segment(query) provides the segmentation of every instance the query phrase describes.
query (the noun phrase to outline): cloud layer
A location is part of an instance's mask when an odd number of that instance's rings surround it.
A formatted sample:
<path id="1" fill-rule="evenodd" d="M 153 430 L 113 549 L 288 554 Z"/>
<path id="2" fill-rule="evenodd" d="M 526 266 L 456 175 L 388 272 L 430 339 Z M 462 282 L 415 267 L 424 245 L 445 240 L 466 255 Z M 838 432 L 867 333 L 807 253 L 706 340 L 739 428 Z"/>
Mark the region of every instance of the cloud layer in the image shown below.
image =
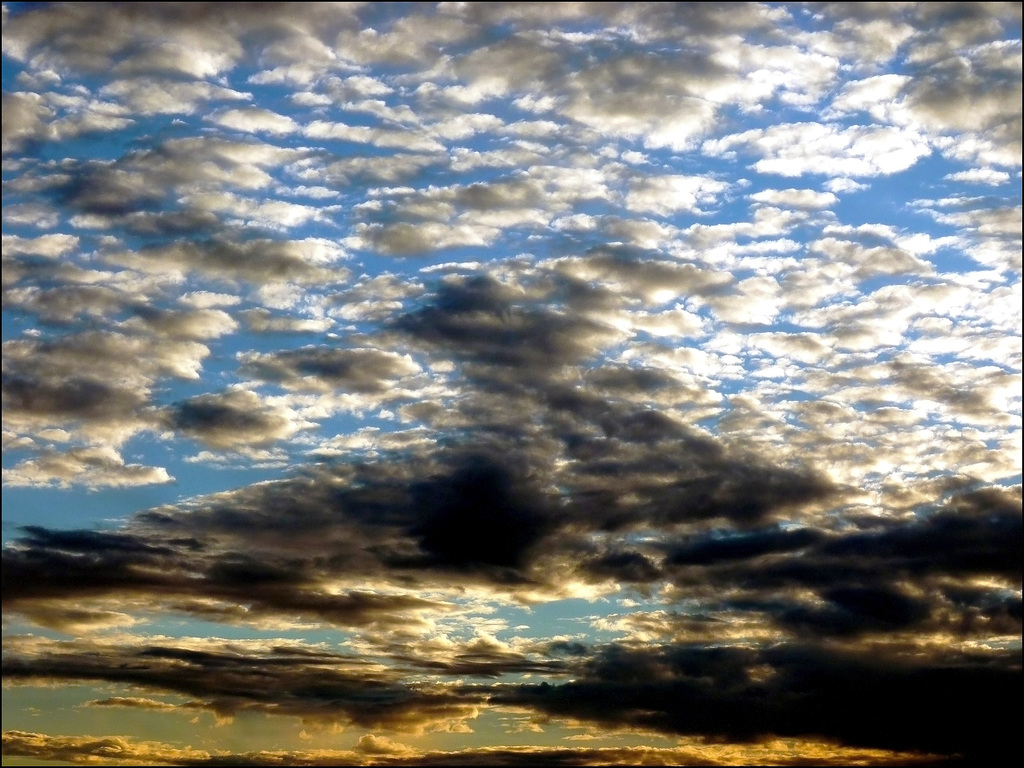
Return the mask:
<path id="1" fill-rule="evenodd" d="M 1021 21 L 1019 4 L 535 4 L 14 4 L 4 5 L 4 678 L 12 693 L 5 756 L 74 762 L 309 764 L 923 764 L 1000 759 L 1015 731 L 1002 704 L 1019 688 L 1021 613 Z M 67 729 L 29 703 L 44 690 L 87 691 Z M 166 723 L 213 718 L 203 736 L 170 743 Z"/>

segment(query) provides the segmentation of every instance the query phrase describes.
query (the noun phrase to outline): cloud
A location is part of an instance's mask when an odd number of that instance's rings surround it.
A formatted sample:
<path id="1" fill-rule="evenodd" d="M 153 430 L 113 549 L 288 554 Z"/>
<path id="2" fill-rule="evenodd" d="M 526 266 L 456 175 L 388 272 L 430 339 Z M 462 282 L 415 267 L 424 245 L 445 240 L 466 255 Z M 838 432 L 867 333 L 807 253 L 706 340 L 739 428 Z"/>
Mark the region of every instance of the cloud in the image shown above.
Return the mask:
<path id="1" fill-rule="evenodd" d="M 866 177 L 895 174 L 906 170 L 933 151 L 926 139 L 915 131 L 885 126 L 852 126 L 843 128 L 821 123 L 809 122 L 776 125 L 766 129 L 757 129 L 703 142 L 703 151 L 712 157 L 729 156 L 738 148 L 761 157 L 752 165 L 759 173 L 774 174 L 790 177 L 811 174 L 848 177 Z"/>
<path id="2" fill-rule="evenodd" d="M 123 102 L 133 113 L 146 116 L 164 114 L 192 114 L 208 102 L 225 101 L 244 101 L 250 98 L 250 94 L 204 82 L 181 82 L 159 78 L 142 77 L 116 80 L 104 86 L 101 91 L 102 95 Z"/>
<path id="3" fill-rule="evenodd" d="M 350 241 L 354 247 L 377 251 L 385 255 L 404 256 L 422 255 L 435 250 L 468 246 L 487 246 L 498 236 L 499 231 L 493 227 L 458 224 L 451 225 L 434 222 L 417 224 L 403 222 L 390 225 L 370 224 L 357 225 L 355 237 Z"/>
<path id="4" fill-rule="evenodd" d="M 571 717 L 611 725 L 653 728 L 681 734 L 701 733 L 735 739 L 755 738 L 769 732 L 782 737 L 796 728 L 803 734 L 837 739 L 847 744 L 900 750 L 910 748 L 975 756 L 1003 754 L 1007 746 L 1008 713 L 980 712 L 970 703 L 991 690 L 1010 690 L 1017 677 L 1008 670 L 998 671 L 965 658 L 943 665 L 827 650 L 823 648 L 788 644 L 762 649 L 671 646 L 653 649 L 630 649 L 612 644 L 588 661 L 583 674 L 571 683 L 527 685 L 500 691 L 494 702 L 534 708 L 552 716 Z M 911 710 L 926 716 L 898 732 L 888 728 L 889 718 Z"/>
<path id="5" fill-rule="evenodd" d="M 681 210 L 700 213 L 698 205 L 716 202 L 716 195 L 726 190 L 728 185 L 717 180 L 699 177 L 673 176 L 647 177 L 633 186 L 626 198 L 626 207 L 632 211 L 650 212 L 660 216 L 668 216 Z"/>
<path id="6" fill-rule="evenodd" d="M 47 449 L 40 457 L 26 460 L 4 471 L 4 482 L 13 487 L 34 487 L 52 485 L 64 487 L 80 483 L 90 488 L 121 487 L 167 483 L 173 480 L 164 468 L 147 466 L 140 464 L 126 464 L 123 458 L 113 449 L 106 447 L 87 447 L 61 452 Z"/>
<path id="7" fill-rule="evenodd" d="M 318 471 L 305 478 L 258 485 L 202 500 L 193 507 L 155 509 L 137 516 L 121 533 L 98 535 L 32 529 L 24 542 L 5 552 L 7 608 L 32 616 L 33 605 L 73 593 L 102 602 L 120 594 L 155 600 L 171 609 L 231 622 L 307 616 L 342 625 L 414 623 L 418 611 L 444 610 L 442 604 L 406 593 L 410 580 L 444 589 L 468 581 L 502 590 L 556 593 L 572 578 L 573 562 L 585 538 L 603 531 L 624 536 L 631 530 L 672 529 L 699 521 L 720 520 L 743 528 L 825 498 L 834 490 L 820 478 L 728 456 L 718 447 L 654 411 L 628 411 L 554 387 L 547 396 L 573 470 L 554 474 L 541 468 L 552 460 L 533 449 L 516 450 L 512 444 L 442 450 L 385 463 Z M 271 439 L 278 425 L 250 404 L 251 393 L 237 392 L 218 396 L 201 396 L 176 406 L 167 417 L 173 426 L 220 449 Z M 609 550 L 602 554 L 586 544 L 595 555 L 584 564 L 585 580 L 656 581 L 660 576 L 649 555 Z M 368 593 L 357 586 L 369 578 L 392 588 Z M 489 499 L 486 517 L 478 513 L 480 498 Z"/>
<path id="8" fill-rule="evenodd" d="M 255 393 L 241 389 L 232 389 L 222 393 L 202 395 L 177 403 L 168 410 L 165 417 L 166 425 L 198 439 L 211 448 L 240 450 L 252 446 L 263 446 L 291 436 L 301 425 L 296 423 L 291 415 L 282 409 L 266 406 Z"/>
<path id="9" fill-rule="evenodd" d="M 179 311 L 157 309 L 144 306 L 135 308 L 135 314 L 123 324 L 123 328 L 145 330 L 157 336 L 178 339 L 204 340 L 228 334 L 237 329 L 238 324 L 228 313 L 215 309 L 200 309 Z"/>
<path id="10" fill-rule="evenodd" d="M 210 119 L 214 122 L 227 128 L 249 133 L 267 132 L 276 135 L 292 133 L 298 129 L 296 122 L 290 117 L 256 107 L 228 110 L 213 115 Z"/>
<path id="11" fill-rule="evenodd" d="M 219 765 L 226 761 L 258 766 L 288 764 L 317 765 L 397 765 L 536 766 L 635 765 L 652 761 L 662 764 L 685 765 L 787 763 L 809 758 L 819 765 L 841 765 L 860 760 L 876 765 L 931 765 L 938 759 L 935 755 L 912 753 L 890 753 L 882 750 L 842 749 L 831 744 L 789 739 L 749 746 L 744 754 L 727 745 L 699 744 L 676 747 L 493 747 L 469 748 L 459 751 L 436 751 L 420 752 L 384 737 L 367 734 L 359 739 L 354 750 L 326 749 L 281 751 L 236 752 L 183 749 L 157 742 L 135 742 L 119 737 L 68 736 L 63 737 L 13 730 L 4 733 L 4 754 L 47 760 L 63 759 L 72 762 L 87 762 L 93 759 L 123 759 L 127 761 L 200 765 Z"/>
<path id="12" fill-rule="evenodd" d="M 4 673 L 9 679 L 28 680 L 38 677 L 69 680 L 104 680 L 143 686 L 152 689 L 201 698 L 202 706 L 223 717 L 245 712 L 270 712 L 302 718 L 305 722 L 416 732 L 447 722 L 475 718 L 480 695 L 467 689 L 409 686 L 359 660 L 297 646 L 239 650 L 207 643 L 197 647 L 151 644 L 139 645 L 92 645 L 90 654 L 57 655 L 44 647 L 13 660 Z"/>
<path id="13" fill-rule="evenodd" d="M 1009 714 L 975 705 L 1020 686 L 1020 190 L 1020 12 L 1017 4 L 365 4 L 12 5 L 5 7 L 3 387 L 7 541 L 3 550 L 6 710 L 20 727 L 38 688 L 95 687 L 64 715 L 70 735 L 131 710 L 123 737 L 5 734 L 5 756 L 87 762 L 382 764 L 890 764 L 997 761 L 1009 743 Z M 171 713 L 217 722 L 201 749 L 143 741 Z M 251 739 L 250 716 L 332 748 L 303 750 Z"/>
<path id="14" fill-rule="evenodd" d="M 934 270 L 929 263 L 918 258 L 902 249 L 882 246 L 868 247 L 852 241 L 839 240 L 835 238 L 823 238 L 810 245 L 810 251 L 825 254 L 830 260 L 847 264 L 853 268 L 852 276 L 862 280 L 873 276 L 906 274 L 921 276 L 931 274 Z"/>
<path id="15" fill-rule="evenodd" d="M 20 151 L 27 142 L 44 139 L 45 133 L 45 119 L 53 114 L 38 95 L 27 93 L 9 93 L 4 91 L 2 104 L 3 114 L 3 154 Z"/>
<path id="16" fill-rule="evenodd" d="M 211 758 L 208 751 L 189 748 L 182 748 L 156 742 L 134 742 L 121 737 L 96 737 L 84 736 L 62 737 L 14 730 L 4 732 L 3 739 L 4 754 L 46 761 L 66 761 L 72 763 L 89 763 L 99 760 L 107 761 L 116 760 L 145 764 L 157 764 L 169 761 L 201 761 Z"/>
<path id="17" fill-rule="evenodd" d="M 756 202 L 781 207 L 787 207 L 816 210 L 829 208 L 837 202 L 835 195 L 830 192 L 821 193 L 806 189 L 790 189 L 783 190 L 769 189 L 752 195 L 751 199 Z"/>
<path id="18" fill-rule="evenodd" d="M 286 15 L 280 11 L 267 14 L 247 8 L 185 10 L 168 8 L 143 15 L 116 7 L 97 11 L 64 12 L 51 8 L 40 13 L 12 15 L 6 23 L 9 31 L 4 53 L 24 62 L 34 57 L 39 64 L 63 71 L 116 72 L 131 74 L 163 74 L 199 78 L 221 75 L 232 69 L 246 54 L 241 37 L 263 33 L 266 55 L 278 56 L 287 51 L 286 41 L 302 49 L 301 41 L 322 34 L 328 35 L 351 22 L 351 15 L 343 11 L 327 13 L 312 8 Z M 93 22 L 103 31 L 85 32 Z"/>
<path id="19" fill-rule="evenodd" d="M 311 346 L 277 353 L 259 354 L 247 354 L 242 357 L 243 371 L 266 381 L 278 382 L 290 389 L 326 392 L 337 390 L 365 393 L 383 392 L 392 387 L 395 381 L 416 373 L 420 369 L 409 356 L 372 348 L 357 348 L 349 349 Z"/>
<path id="20" fill-rule="evenodd" d="M 32 429 L 42 425 L 76 425 L 87 434 L 106 435 L 116 441 L 118 433 L 129 434 L 148 422 L 142 409 L 147 401 L 150 388 L 157 377 L 196 378 L 199 365 L 210 350 L 194 341 L 170 341 L 151 357 L 139 353 L 150 346 L 147 339 L 124 334 L 95 332 L 68 335 L 52 342 L 19 339 L 4 342 L 4 391 L 5 425 L 14 428 Z M 107 375 L 113 366 L 122 373 L 115 381 Z"/>
<path id="21" fill-rule="evenodd" d="M 1008 173 L 991 169 L 973 169 L 969 170 L 948 174 L 943 178 L 952 181 L 959 181 L 997 186 L 1008 181 L 1010 177 Z"/>
<path id="22" fill-rule="evenodd" d="M 334 244 L 314 239 L 277 241 L 264 239 L 236 242 L 226 238 L 194 243 L 186 242 L 134 251 L 122 251 L 111 253 L 106 257 L 110 263 L 153 274 L 180 273 L 196 271 L 213 278 L 228 281 L 243 281 L 257 284 L 287 282 L 303 283 L 343 282 L 348 273 L 342 268 L 334 267 L 332 263 L 341 257 L 342 250 Z"/>
<path id="23" fill-rule="evenodd" d="M 777 552 L 789 552 L 803 549 L 823 538 L 823 534 L 814 529 L 801 528 L 793 530 L 768 529 L 725 538 L 711 538 L 690 542 L 685 545 L 672 550 L 668 556 L 667 563 L 674 565 L 706 565 L 737 559 L 746 559 Z"/>
<path id="24" fill-rule="evenodd" d="M 287 316 L 275 316 L 269 310 L 263 309 L 244 310 L 239 313 L 249 330 L 256 333 L 303 333 L 327 331 L 333 327 L 334 323 L 330 318 L 298 318 Z"/>
<path id="25" fill-rule="evenodd" d="M 173 704 L 153 699 L 138 697 L 110 697 L 102 700 L 96 700 L 88 702 L 85 706 L 94 707 L 121 707 L 148 710 L 171 711 L 179 711 L 179 707 Z"/>
<path id="26" fill-rule="evenodd" d="M 3 234 L 3 253 L 4 257 L 26 254 L 56 258 L 64 255 L 76 248 L 80 241 L 79 237 L 60 233 L 39 236 L 34 238 L 27 238 L 16 235 Z"/>
<path id="27" fill-rule="evenodd" d="M 908 108 L 913 118 L 930 129 L 945 132 L 962 131 L 979 134 L 985 148 L 980 153 L 989 162 L 1011 166 L 1020 165 L 1021 118 L 1019 112 L 1008 106 L 1021 95 L 1021 55 L 1019 42 L 1001 41 L 978 46 L 965 56 L 961 53 L 943 60 L 929 62 L 927 71 L 909 82 L 906 89 Z M 951 150 L 955 156 L 978 154 L 978 150 L 970 150 L 968 146 Z"/>

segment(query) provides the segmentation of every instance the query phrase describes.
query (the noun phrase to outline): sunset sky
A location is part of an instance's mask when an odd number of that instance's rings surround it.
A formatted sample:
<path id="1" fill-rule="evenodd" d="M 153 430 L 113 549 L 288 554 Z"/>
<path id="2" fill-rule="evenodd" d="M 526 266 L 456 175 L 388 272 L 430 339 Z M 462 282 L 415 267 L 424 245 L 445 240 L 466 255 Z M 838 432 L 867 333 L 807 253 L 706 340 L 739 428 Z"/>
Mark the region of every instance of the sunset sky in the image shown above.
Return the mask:
<path id="1" fill-rule="evenodd" d="M 3 748 L 5 764 L 357 765 L 922 764 L 990 760 L 1019 747 L 1021 672 L 1021 3 L 237 3 L 8 3 L 3 6 Z"/>

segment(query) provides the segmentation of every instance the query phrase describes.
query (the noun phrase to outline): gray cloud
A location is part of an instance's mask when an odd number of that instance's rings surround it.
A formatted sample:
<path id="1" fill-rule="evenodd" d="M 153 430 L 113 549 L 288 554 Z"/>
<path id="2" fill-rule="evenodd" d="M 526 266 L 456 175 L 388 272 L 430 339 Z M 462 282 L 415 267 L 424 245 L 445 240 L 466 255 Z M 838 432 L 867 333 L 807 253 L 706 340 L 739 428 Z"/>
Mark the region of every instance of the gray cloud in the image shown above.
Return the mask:
<path id="1" fill-rule="evenodd" d="M 208 352 L 207 348 L 193 341 L 170 342 L 153 354 L 141 355 L 142 350 L 150 352 L 148 339 L 123 334 L 94 331 L 70 335 L 58 340 L 48 341 L 17 339 L 4 343 L 4 397 L 5 419 L 14 424 L 63 424 L 80 422 L 85 429 L 135 429 L 146 420 L 140 409 L 147 402 L 150 388 L 157 377 L 194 378 L 196 369 Z M 108 375 L 111 369 L 118 369 L 121 374 L 116 380 Z"/>
<path id="2" fill-rule="evenodd" d="M 46 136 L 45 119 L 53 114 L 38 95 L 29 93 L 12 93 L 4 92 L 2 105 L 3 117 L 2 129 L 3 133 L 3 154 L 19 151 L 29 142 L 42 139 Z"/>
<path id="3" fill-rule="evenodd" d="M 314 240 L 278 241 L 262 239 L 239 242 L 224 238 L 196 243 L 185 243 L 144 249 L 133 252 L 118 252 L 109 254 L 107 258 L 111 263 L 157 274 L 172 272 L 198 272 L 216 279 L 257 283 L 280 282 L 313 283 L 341 283 L 347 276 L 347 270 L 330 265 L 338 256 L 338 249 Z"/>
<path id="4" fill-rule="evenodd" d="M 367 393 L 384 392 L 398 380 L 416 373 L 420 368 L 408 356 L 371 348 L 337 348 L 312 346 L 275 353 L 244 355 L 242 372 L 268 381 L 277 382 L 290 389 L 326 392 L 337 390 Z"/>
<path id="5" fill-rule="evenodd" d="M 395 329 L 442 353 L 486 365 L 518 370 L 529 376 L 532 369 L 540 373 L 585 359 L 595 353 L 602 342 L 615 338 L 614 330 L 594 320 L 533 306 L 514 304 L 515 291 L 486 276 L 451 280 L 441 286 L 432 303 L 398 318 L 395 323 Z"/>
<path id="6" fill-rule="evenodd" d="M 176 404 L 167 411 L 165 423 L 170 427 L 194 437 L 214 448 L 242 448 L 266 445 L 292 435 L 299 425 L 282 409 L 265 406 L 255 393 L 241 389 L 233 389 L 222 393 L 197 396 Z"/>
<path id="7" fill-rule="evenodd" d="M 755 738 L 765 733 L 826 735 L 848 744 L 878 746 L 896 750 L 911 748 L 979 757 L 1006 754 L 1009 712 L 979 712 L 972 703 L 992 690 L 1009 690 L 1020 678 L 1007 665 L 998 670 L 964 657 L 946 665 L 929 661 L 909 661 L 832 651 L 811 646 L 783 645 L 764 649 L 687 647 L 683 645 L 651 649 L 632 649 L 611 645 L 587 662 L 586 672 L 574 682 L 557 685 L 525 686 L 503 690 L 494 697 L 495 702 L 533 707 L 552 715 L 685 733 L 715 734 L 733 739 Z M 928 714 L 928 718 L 897 732 L 888 727 L 888 719 L 908 710 Z M 1008 653 L 1004 661 L 1011 664 L 1016 654 Z"/>
<path id="8" fill-rule="evenodd" d="M 416 730 L 435 722 L 471 718 L 480 696 L 469 691 L 418 689 L 398 681 L 391 674 L 375 672 L 370 665 L 355 658 L 297 648 L 279 647 L 247 653 L 225 648 L 191 648 L 148 644 L 135 646 L 94 646 L 92 654 L 64 654 L 37 652 L 11 660 L 4 673 L 10 679 L 28 680 L 39 676 L 69 680 L 106 680 L 199 697 L 204 707 L 226 717 L 241 712 L 274 712 L 302 718 L 306 720 L 394 730 Z"/>

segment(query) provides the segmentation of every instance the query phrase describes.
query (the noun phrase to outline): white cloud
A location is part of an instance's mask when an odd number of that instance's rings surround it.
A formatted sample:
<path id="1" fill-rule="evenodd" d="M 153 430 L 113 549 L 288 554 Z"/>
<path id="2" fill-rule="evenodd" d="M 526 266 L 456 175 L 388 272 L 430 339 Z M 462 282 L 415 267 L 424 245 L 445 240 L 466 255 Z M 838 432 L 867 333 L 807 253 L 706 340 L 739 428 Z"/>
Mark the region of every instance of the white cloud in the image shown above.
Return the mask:
<path id="1" fill-rule="evenodd" d="M 794 176 L 809 174 L 844 177 L 891 175 L 908 169 L 933 150 L 924 135 L 911 130 L 884 126 L 858 126 L 844 127 L 810 122 L 776 125 L 766 129 L 756 129 L 704 142 L 702 151 L 711 156 L 733 157 L 737 149 L 761 156 L 752 166 L 760 173 Z"/>
<path id="2" fill-rule="evenodd" d="M 868 189 L 869 185 L 857 182 L 851 179 L 841 177 L 828 179 L 824 184 L 826 189 L 834 193 L 856 192 Z"/>
<path id="3" fill-rule="evenodd" d="M 625 200 L 626 206 L 629 210 L 654 213 L 660 216 L 669 216 L 680 211 L 700 212 L 702 206 L 714 204 L 719 194 L 728 189 L 729 184 L 710 177 L 698 176 L 666 175 L 668 176 L 648 176 L 632 184 Z"/>
<path id="4" fill-rule="evenodd" d="M 16 235 L 4 234 L 2 239 L 4 256 L 23 254 L 43 256 L 49 258 L 57 258 L 65 255 L 77 248 L 80 242 L 80 238 L 74 235 L 60 234 L 51 234 L 43 235 L 33 238 L 27 238 Z"/>
<path id="5" fill-rule="evenodd" d="M 826 209 L 838 202 L 836 196 L 830 192 L 823 193 L 808 189 L 790 189 L 780 190 L 770 189 L 755 193 L 749 197 L 756 202 L 782 207 L 791 207 L 801 209 Z"/>
<path id="6" fill-rule="evenodd" d="M 730 295 L 710 298 L 709 302 L 720 319 L 728 323 L 751 324 L 764 324 L 771 323 L 780 311 L 784 301 L 779 283 L 771 276 L 749 278 L 738 283 L 736 292 Z"/>
<path id="7" fill-rule="evenodd" d="M 290 117 L 257 107 L 251 107 L 240 109 L 233 109 L 215 113 L 209 117 L 211 121 L 230 129 L 254 133 L 264 132 L 279 135 L 292 133 L 298 130 L 298 124 Z"/>
<path id="8" fill-rule="evenodd" d="M 104 96 L 112 98 L 123 104 L 136 114 L 146 115 L 167 114 L 192 114 L 204 103 L 212 101 L 240 101 L 251 100 L 252 94 L 238 91 L 204 82 L 184 82 L 144 79 L 118 80 L 104 86 L 100 92 Z"/>
<path id="9" fill-rule="evenodd" d="M 825 115 L 832 117 L 865 111 L 877 120 L 892 122 L 902 117 L 906 109 L 900 97 L 903 90 L 912 79 L 909 75 L 885 74 L 846 83 L 834 99 Z"/>
<path id="10" fill-rule="evenodd" d="M 67 488 L 74 484 L 81 484 L 90 488 L 127 487 L 167 483 L 174 481 L 164 468 L 125 463 L 117 451 L 108 447 L 75 448 L 63 453 L 50 450 L 38 458 L 28 459 L 4 471 L 4 484 L 14 487 L 32 487 L 55 486 Z"/>
<path id="11" fill-rule="evenodd" d="M 943 177 L 944 180 L 996 186 L 1006 183 L 1010 178 L 1009 173 L 988 168 L 977 168 L 948 174 Z"/>

